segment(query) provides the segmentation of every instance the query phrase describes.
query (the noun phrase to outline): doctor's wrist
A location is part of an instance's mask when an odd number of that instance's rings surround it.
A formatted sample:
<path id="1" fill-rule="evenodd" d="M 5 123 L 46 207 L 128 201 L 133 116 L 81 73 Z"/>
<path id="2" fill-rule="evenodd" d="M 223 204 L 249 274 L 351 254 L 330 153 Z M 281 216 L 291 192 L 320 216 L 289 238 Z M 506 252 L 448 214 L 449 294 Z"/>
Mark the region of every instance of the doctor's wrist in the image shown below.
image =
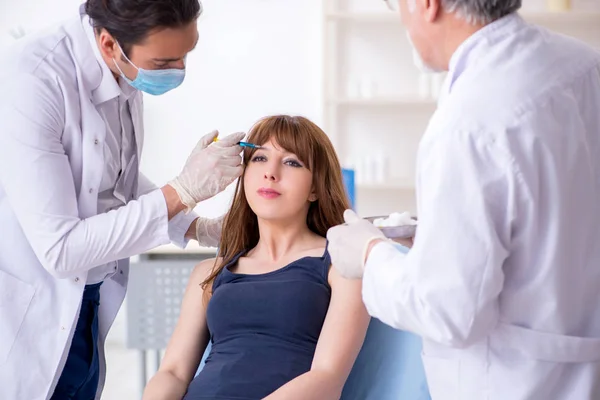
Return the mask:
<path id="1" fill-rule="evenodd" d="M 197 240 L 197 226 L 199 217 L 193 220 L 193 221 L 190 225 L 185 235 L 185 238 L 191 240 Z"/>
<path id="2" fill-rule="evenodd" d="M 161 188 L 162 193 L 165 198 L 166 203 L 168 212 L 168 219 L 170 220 L 176 215 L 187 208 L 182 202 L 176 190 L 171 186 L 167 184 Z"/>
<path id="3" fill-rule="evenodd" d="M 367 248 L 365 252 L 365 256 L 363 262 L 363 268 L 365 266 L 370 254 L 372 250 L 377 244 L 382 243 L 388 241 L 385 239 L 375 239 L 373 240 L 372 240 L 368 243 Z"/>

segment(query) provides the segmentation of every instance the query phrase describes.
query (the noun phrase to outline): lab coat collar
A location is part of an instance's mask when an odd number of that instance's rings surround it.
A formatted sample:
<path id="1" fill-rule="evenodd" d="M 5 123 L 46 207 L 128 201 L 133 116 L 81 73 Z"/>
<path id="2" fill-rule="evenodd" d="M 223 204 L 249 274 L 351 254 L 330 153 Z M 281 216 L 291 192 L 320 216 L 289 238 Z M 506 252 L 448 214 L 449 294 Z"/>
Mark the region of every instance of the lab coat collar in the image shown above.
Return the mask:
<path id="1" fill-rule="evenodd" d="M 118 97 L 122 96 L 127 100 L 131 98 L 137 91 L 122 79 L 117 81 L 101 55 L 97 43 L 96 38 L 91 19 L 84 13 L 81 17 L 81 22 L 95 59 L 100 69 L 101 79 L 98 87 L 92 90 L 92 102 L 97 105 Z"/>
<path id="2" fill-rule="evenodd" d="M 79 18 L 74 19 L 64 27 L 67 34 L 71 39 L 72 53 L 77 69 L 77 78 L 81 84 L 81 88 L 90 92 L 87 95 L 91 97 L 91 92 L 99 86 L 102 79 L 102 73 L 87 39 L 85 30 L 82 24 L 81 18 L 85 13 L 85 7 L 83 4 L 79 10 Z"/>
<path id="3" fill-rule="evenodd" d="M 512 32 L 516 31 L 518 26 L 525 23 L 523 19 L 516 13 L 512 13 L 485 26 L 473 34 L 459 46 L 452 56 L 449 65 L 449 71 L 446 84 L 447 93 L 451 92 L 453 86 L 468 66 L 476 62 L 481 58 L 482 50 L 496 42 L 507 32 Z"/>

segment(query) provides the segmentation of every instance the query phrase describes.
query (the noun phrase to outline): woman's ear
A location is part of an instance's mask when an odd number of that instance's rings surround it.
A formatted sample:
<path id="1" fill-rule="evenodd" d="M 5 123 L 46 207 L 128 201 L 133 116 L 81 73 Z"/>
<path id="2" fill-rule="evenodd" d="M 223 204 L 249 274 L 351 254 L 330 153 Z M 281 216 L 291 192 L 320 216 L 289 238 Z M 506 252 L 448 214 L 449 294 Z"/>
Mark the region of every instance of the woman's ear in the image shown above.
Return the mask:
<path id="1" fill-rule="evenodd" d="M 310 202 L 314 202 L 318 199 L 316 194 L 314 191 L 309 195 L 308 200 Z"/>

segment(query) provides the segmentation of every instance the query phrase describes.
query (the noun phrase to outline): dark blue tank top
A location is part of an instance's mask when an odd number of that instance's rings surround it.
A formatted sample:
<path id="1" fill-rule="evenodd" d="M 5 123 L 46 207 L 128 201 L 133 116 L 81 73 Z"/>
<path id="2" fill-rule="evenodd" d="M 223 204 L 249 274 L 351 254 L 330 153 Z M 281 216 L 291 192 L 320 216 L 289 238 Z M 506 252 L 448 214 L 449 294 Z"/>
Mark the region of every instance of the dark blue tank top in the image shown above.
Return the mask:
<path id="1" fill-rule="evenodd" d="M 305 257 L 295 261 L 282 268 L 272 272 L 254 275 L 233 273 L 229 270 L 244 253 L 240 254 L 226 266 L 213 282 L 213 295 L 207 307 L 207 320 L 212 346 L 203 369 L 190 384 L 185 400 L 207 399 L 222 400 L 255 400 L 262 399 L 289 381 L 310 370 L 317 342 L 328 310 L 332 290 L 328 283 L 328 274 L 331 263 L 329 255 L 326 250 L 322 257 Z"/>

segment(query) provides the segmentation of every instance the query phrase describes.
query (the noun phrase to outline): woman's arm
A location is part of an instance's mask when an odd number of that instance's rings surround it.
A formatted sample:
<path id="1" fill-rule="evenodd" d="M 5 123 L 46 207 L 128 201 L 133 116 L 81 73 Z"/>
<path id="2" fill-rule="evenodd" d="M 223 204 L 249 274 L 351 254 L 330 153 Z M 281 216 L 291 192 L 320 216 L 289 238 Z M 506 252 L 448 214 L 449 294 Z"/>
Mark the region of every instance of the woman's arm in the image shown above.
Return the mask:
<path id="1" fill-rule="evenodd" d="M 155 376 L 150 380 L 144 391 L 143 400 L 180 400 L 185 394 L 189 385 L 195 374 L 209 339 L 206 320 L 206 309 L 202 301 L 203 291 L 200 285 L 210 273 L 214 264 L 215 260 L 211 259 L 200 262 L 194 269 L 190 277 L 183 299 L 179 320 L 171 337 L 159 369 Z"/>
<path id="2" fill-rule="evenodd" d="M 344 385 L 362 345 L 370 319 L 362 300 L 361 290 L 362 280 L 348 280 L 341 277 L 335 268 L 331 268 L 329 278 L 332 289 L 332 297 L 325 321 L 319 339 L 310 371 L 289 382 L 264 399 L 267 400 L 308 400 L 313 399 L 317 400 L 338 399 L 341 395 Z"/>

